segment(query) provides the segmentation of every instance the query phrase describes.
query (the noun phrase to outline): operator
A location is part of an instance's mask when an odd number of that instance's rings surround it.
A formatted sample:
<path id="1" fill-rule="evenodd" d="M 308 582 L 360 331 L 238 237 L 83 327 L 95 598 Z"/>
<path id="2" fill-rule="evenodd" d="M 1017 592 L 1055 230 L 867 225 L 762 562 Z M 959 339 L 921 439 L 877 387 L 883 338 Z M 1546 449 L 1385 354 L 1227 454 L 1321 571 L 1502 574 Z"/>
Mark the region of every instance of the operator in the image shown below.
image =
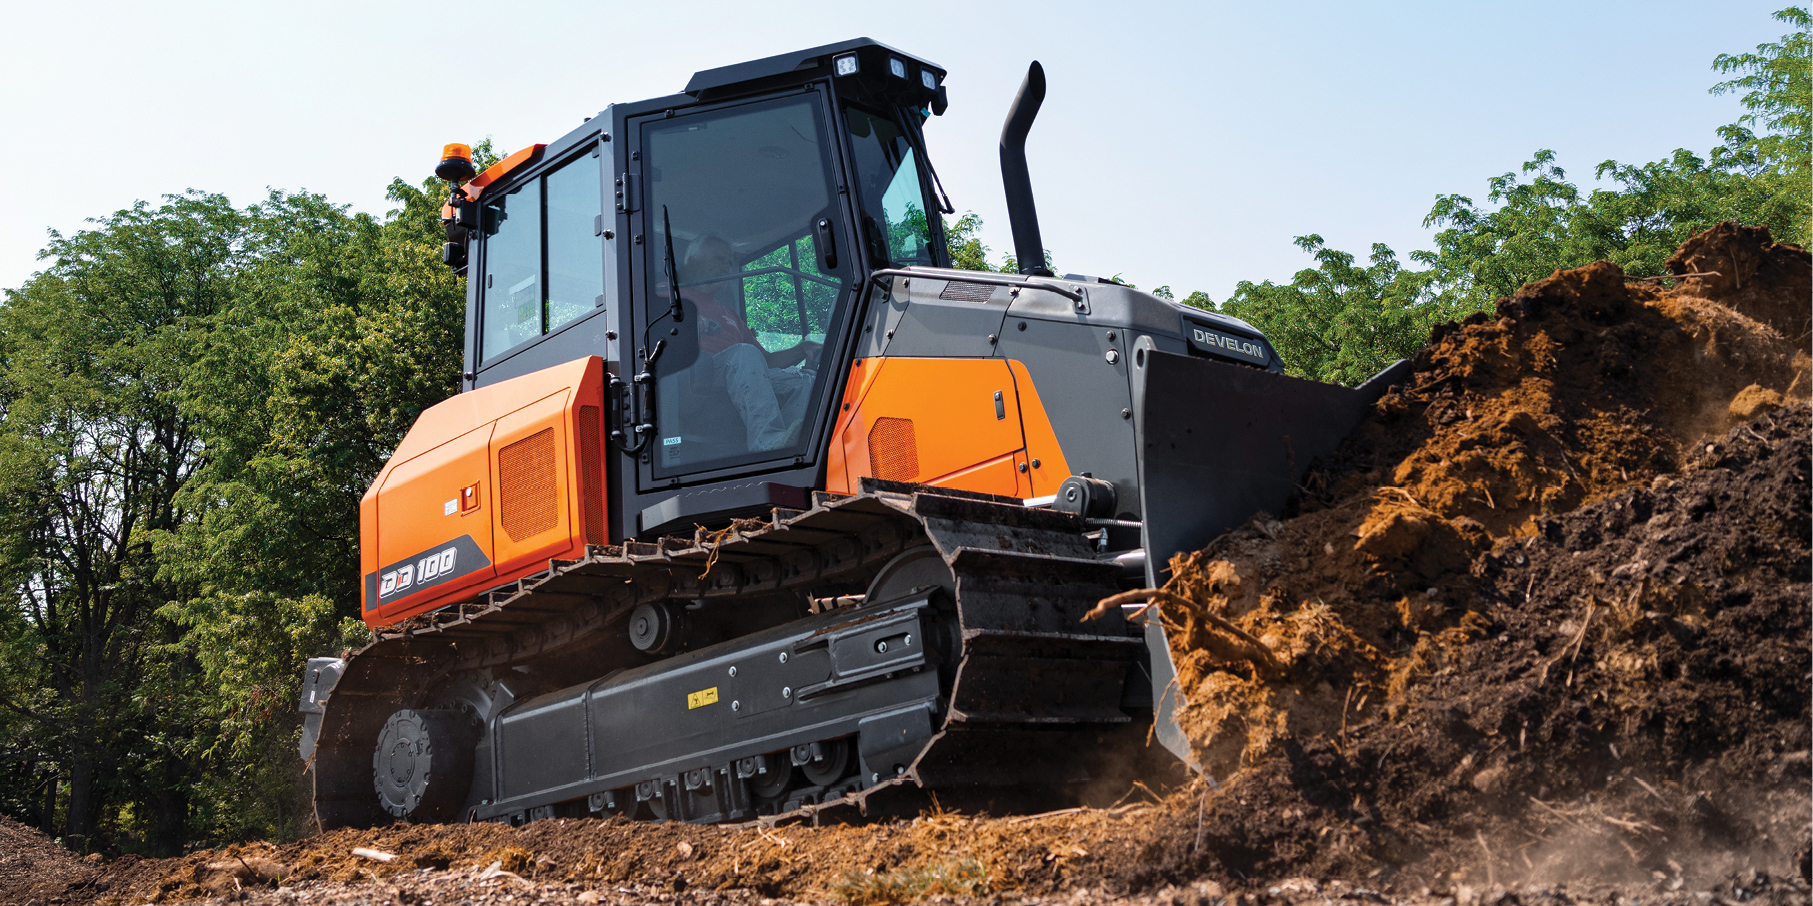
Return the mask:
<path id="1" fill-rule="evenodd" d="M 684 282 L 702 281 L 685 289 L 683 295 L 695 305 L 698 314 L 699 348 L 709 357 L 713 385 L 725 388 L 743 421 L 749 450 L 768 451 L 789 447 L 798 442 L 814 379 L 820 344 L 805 339 L 788 349 L 769 352 L 762 348 L 758 337 L 737 314 L 740 271 L 733 248 L 722 238 L 706 235 L 691 243 L 682 269 Z M 803 362 L 797 371 L 790 367 Z"/>

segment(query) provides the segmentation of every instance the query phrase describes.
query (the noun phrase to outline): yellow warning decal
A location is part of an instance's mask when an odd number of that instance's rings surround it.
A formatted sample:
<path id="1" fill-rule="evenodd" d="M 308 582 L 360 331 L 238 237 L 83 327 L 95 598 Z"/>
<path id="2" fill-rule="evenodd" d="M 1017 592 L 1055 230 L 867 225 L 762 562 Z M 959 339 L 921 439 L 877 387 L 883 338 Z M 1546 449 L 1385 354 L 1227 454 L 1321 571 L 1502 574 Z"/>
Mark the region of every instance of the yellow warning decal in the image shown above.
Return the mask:
<path id="1" fill-rule="evenodd" d="M 689 710 L 713 704 L 718 701 L 718 688 L 714 686 L 706 689 L 688 694 L 687 698 Z"/>

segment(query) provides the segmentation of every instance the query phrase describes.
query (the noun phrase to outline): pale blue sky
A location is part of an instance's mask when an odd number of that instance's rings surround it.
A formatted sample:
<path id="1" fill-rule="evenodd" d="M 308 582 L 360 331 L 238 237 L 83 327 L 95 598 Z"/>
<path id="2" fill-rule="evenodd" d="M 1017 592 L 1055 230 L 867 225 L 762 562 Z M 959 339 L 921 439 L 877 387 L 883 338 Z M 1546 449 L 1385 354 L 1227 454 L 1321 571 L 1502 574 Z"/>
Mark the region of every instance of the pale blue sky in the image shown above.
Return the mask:
<path id="1" fill-rule="evenodd" d="M 46 230 L 78 231 L 86 218 L 191 187 L 224 193 L 244 205 L 272 188 L 314 190 L 355 209 L 382 214 L 390 177 L 424 178 L 443 143 L 492 137 L 503 149 L 555 138 L 609 103 L 677 93 L 693 71 L 865 34 L 948 67 L 951 111 L 927 127 L 933 158 L 957 208 L 981 214 L 996 258 L 1011 248 L 995 150 L 1002 119 L 1030 59 L 1042 60 L 1051 88 L 1028 145 L 1045 238 L 1059 269 L 1227 297 L 1240 279 L 1284 281 L 1311 261 L 1290 240 L 1309 231 L 1360 255 L 1381 240 L 1402 254 L 1429 243 L 1420 223 L 1437 193 L 1459 192 L 1484 201 L 1485 181 L 1548 147 L 1582 181 L 1600 161 L 1649 162 L 1683 146 L 1704 154 L 1742 110 L 1735 96 L 1710 97 L 1712 57 L 1777 39 L 1786 27 L 1769 17 L 1785 0 L 1549 2 L 1049 3 L 599 2 L 98 2 L 12 3 L 0 39 L 0 119 L 15 161 L 0 184 L 0 287 L 16 287 L 37 270 Z"/>

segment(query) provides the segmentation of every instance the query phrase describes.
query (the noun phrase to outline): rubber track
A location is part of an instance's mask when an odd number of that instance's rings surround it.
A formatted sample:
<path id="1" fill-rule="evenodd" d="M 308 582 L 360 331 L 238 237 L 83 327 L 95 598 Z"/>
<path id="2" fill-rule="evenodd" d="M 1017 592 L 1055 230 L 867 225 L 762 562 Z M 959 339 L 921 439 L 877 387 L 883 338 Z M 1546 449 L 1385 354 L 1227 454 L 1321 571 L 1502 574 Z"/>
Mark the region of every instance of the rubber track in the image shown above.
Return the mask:
<path id="1" fill-rule="evenodd" d="M 1117 590 L 1115 566 L 1096 560 L 1079 516 L 1022 507 L 1018 500 L 869 480 L 860 496 L 815 493 L 810 510 L 775 509 L 766 520 L 741 520 L 724 530 L 588 549 L 585 559 L 551 562 L 549 570 L 474 600 L 420 616 L 377 633 L 377 641 L 351 655 L 327 705 L 313 762 L 316 813 L 322 827 L 366 826 L 389 819 L 376 808 L 371 778 L 371 747 L 383 722 L 398 708 L 418 706 L 437 681 L 451 673 L 558 657 L 647 601 L 673 598 L 688 600 L 863 586 L 891 557 L 930 541 L 954 572 L 965 648 L 943 725 L 907 774 L 767 821 L 911 808 L 919 789 L 961 786 L 1045 786 L 1079 779 L 1087 773 L 1077 753 L 1098 749 L 1101 735 L 1128 720 L 1119 707 L 1119 672 L 1140 657 L 1144 645 L 1117 620 L 1078 626 L 1079 615 Z"/>

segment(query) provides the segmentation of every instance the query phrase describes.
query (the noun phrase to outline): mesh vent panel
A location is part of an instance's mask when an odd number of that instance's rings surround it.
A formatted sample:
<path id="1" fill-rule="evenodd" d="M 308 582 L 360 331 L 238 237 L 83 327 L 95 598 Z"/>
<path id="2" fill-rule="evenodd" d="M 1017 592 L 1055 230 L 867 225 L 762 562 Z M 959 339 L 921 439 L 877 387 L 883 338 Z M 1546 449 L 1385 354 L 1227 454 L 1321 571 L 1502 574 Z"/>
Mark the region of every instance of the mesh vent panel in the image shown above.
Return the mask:
<path id="1" fill-rule="evenodd" d="M 950 281 L 938 297 L 943 300 L 978 302 L 986 302 L 992 297 L 995 287 L 981 284 L 958 281 Z"/>
<path id="2" fill-rule="evenodd" d="M 556 447 L 554 429 L 549 428 L 504 447 L 498 452 L 500 511 L 500 525 L 512 541 L 519 541 L 555 528 L 558 523 L 558 505 L 556 479 Z"/>
<path id="3" fill-rule="evenodd" d="M 601 409 L 596 406 L 581 406 L 576 419 L 580 436 L 580 482 L 583 504 L 584 533 L 587 545 L 605 545 L 603 525 L 604 521 L 604 500 L 601 485 L 603 466 L 601 459 L 600 431 Z"/>
<path id="4" fill-rule="evenodd" d="M 868 435 L 871 472 L 874 477 L 886 480 L 911 481 L 918 477 L 919 467 L 913 421 L 906 419 L 883 417 L 876 420 Z"/>

